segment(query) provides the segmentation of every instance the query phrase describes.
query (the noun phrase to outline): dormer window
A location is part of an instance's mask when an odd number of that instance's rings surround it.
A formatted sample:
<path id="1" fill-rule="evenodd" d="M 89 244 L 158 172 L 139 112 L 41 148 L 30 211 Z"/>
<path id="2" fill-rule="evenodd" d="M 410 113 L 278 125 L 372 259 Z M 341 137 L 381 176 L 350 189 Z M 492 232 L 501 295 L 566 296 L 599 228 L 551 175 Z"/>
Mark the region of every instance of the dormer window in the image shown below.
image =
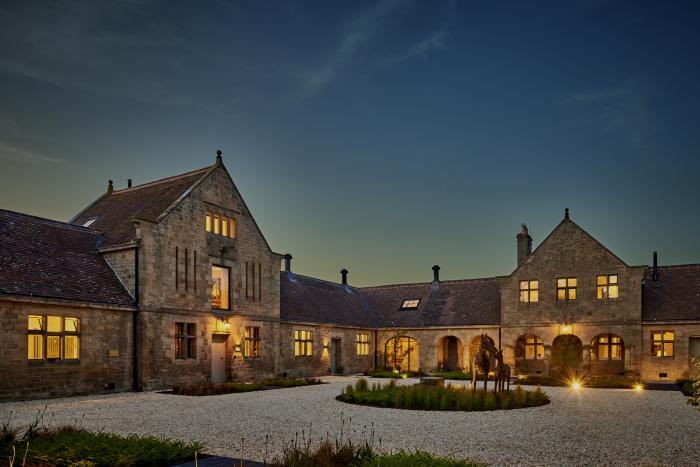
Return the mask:
<path id="1" fill-rule="evenodd" d="M 83 225 L 83 227 L 89 227 L 97 220 L 97 216 L 86 221 Z"/>
<path id="2" fill-rule="evenodd" d="M 420 299 L 405 299 L 402 303 L 400 310 L 413 310 L 418 308 L 420 301 Z"/>

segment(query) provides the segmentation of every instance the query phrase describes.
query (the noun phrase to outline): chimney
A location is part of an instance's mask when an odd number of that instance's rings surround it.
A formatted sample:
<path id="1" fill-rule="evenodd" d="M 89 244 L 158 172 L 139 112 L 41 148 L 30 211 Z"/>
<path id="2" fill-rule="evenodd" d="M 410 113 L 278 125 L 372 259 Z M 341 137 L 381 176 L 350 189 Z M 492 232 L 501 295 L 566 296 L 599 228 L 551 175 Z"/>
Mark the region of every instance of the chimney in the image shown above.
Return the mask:
<path id="1" fill-rule="evenodd" d="M 564 218 L 567 219 L 569 219 L 569 208 L 565 208 L 565 214 Z"/>
<path id="2" fill-rule="evenodd" d="M 127 184 L 128 188 L 131 188 L 132 186 L 132 181 L 134 180 L 130 179 L 127 179 Z"/>
<path id="3" fill-rule="evenodd" d="M 113 186 L 113 182 L 112 180 L 108 180 L 108 186 L 107 193 L 112 193 L 114 189 Z"/>
<path id="4" fill-rule="evenodd" d="M 222 163 L 222 152 L 221 150 L 217 150 L 216 163 L 216 165 L 221 165 Z"/>
<path id="5" fill-rule="evenodd" d="M 532 238 L 529 234 L 526 224 L 522 223 L 520 233 L 516 235 L 517 243 L 517 266 L 520 266 L 528 258 L 532 251 Z"/>
<path id="6" fill-rule="evenodd" d="M 347 285 L 347 279 L 348 271 L 347 269 L 343 269 L 340 271 L 342 278 L 342 283 L 343 285 Z"/>
<path id="7" fill-rule="evenodd" d="M 288 253 L 284 255 L 285 267 L 285 271 L 287 272 L 291 272 L 291 265 L 292 255 Z"/>
<path id="8" fill-rule="evenodd" d="M 434 265 L 432 268 L 434 277 L 433 282 L 439 282 L 439 272 L 440 268 L 438 265 Z"/>
<path id="9" fill-rule="evenodd" d="M 652 280 L 654 281 L 658 281 L 659 279 L 658 259 L 658 255 L 656 251 L 654 251 L 653 254 L 653 265 Z"/>

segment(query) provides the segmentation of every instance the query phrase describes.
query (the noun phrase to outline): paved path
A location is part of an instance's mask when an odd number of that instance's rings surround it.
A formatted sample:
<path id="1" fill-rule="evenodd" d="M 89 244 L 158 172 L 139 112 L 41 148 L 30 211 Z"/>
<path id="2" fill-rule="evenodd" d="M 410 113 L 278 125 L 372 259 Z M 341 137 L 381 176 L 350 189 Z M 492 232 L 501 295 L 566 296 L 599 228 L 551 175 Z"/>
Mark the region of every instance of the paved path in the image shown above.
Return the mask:
<path id="1" fill-rule="evenodd" d="M 471 413 L 410 411 L 350 405 L 334 400 L 344 386 L 356 379 L 351 377 L 325 377 L 330 384 L 238 394 L 201 397 L 179 396 L 148 392 L 0 404 L 0 423 L 12 410 L 14 423 L 29 423 L 39 409 L 48 406 L 47 417 L 54 424 L 79 421 L 88 429 L 102 429 L 123 434 L 159 435 L 185 440 L 196 440 L 206 443 L 210 454 L 259 460 L 270 459 L 297 436 L 312 434 L 313 438 L 344 435 L 357 439 L 368 438 L 374 430 L 374 444 L 384 449 L 423 449 L 439 454 L 474 458 L 498 465 L 700 465 L 700 413 L 687 406 L 681 392 L 647 391 L 640 394 L 630 390 L 584 389 L 577 395 L 567 388 L 544 388 L 553 401 L 546 406 L 519 410 Z M 418 381 L 409 379 L 400 382 L 406 384 Z"/>

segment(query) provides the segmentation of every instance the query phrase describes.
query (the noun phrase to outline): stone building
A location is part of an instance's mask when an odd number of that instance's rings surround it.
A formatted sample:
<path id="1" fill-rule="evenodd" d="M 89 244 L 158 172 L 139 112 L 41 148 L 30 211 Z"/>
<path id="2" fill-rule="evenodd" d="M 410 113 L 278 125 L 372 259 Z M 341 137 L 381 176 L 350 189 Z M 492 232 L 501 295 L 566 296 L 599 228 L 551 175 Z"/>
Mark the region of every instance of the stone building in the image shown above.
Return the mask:
<path id="1" fill-rule="evenodd" d="M 0 315 L 3 337 L 0 346 L 0 400 L 118 391 L 163 389 L 179 383 L 216 382 L 286 376 L 356 373 L 386 367 L 409 371 L 466 370 L 482 333 L 493 339 L 518 374 L 553 372 L 573 368 L 588 375 L 627 375 L 649 380 L 673 380 L 690 374 L 689 357 L 700 354 L 700 265 L 657 266 L 629 266 L 571 220 L 567 211 L 562 221 L 534 251 L 527 226 L 516 236 L 517 268 L 507 276 L 462 280 L 440 280 L 438 266 L 433 267 L 431 282 L 358 288 L 348 284 L 348 271 L 342 270 L 339 284 L 292 273 L 291 256 L 275 253 L 269 246 L 218 154 L 214 166 L 136 186 L 116 190 L 110 180 L 107 191 L 66 224 L 0 209 Z"/>

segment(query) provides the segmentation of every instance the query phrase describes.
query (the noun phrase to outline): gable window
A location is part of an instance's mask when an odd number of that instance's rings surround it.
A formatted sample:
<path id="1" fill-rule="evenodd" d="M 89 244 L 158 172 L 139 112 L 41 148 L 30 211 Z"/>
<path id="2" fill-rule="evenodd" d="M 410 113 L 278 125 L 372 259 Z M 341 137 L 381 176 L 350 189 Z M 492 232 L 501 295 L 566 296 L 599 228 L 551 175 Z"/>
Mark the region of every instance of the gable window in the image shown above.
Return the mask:
<path id="1" fill-rule="evenodd" d="M 673 357 L 674 353 L 674 331 L 655 331 L 650 334 L 652 334 L 652 348 L 651 352 L 652 356 L 661 357 Z"/>
<path id="2" fill-rule="evenodd" d="M 420 299 L 404 299 L 402 303 L 400 309 L 401 310 L 408 310 L 417 309 L 419 305 L 420 301 Z"/>
<path id="3" fill-rule="evenodd" d="M 226 217 L 222 217 L 221 222 L 221 235 L 226 236 L 228 236 L 228 220 Z"/>
<path id="4" fill-rule="evenodd" d="M 312 331 L 300 330 L 295 330 L 294 343 L 295 356 L 305 357 L 312 356 L 313 339 L 313 335 Z"/>
<path id="5" fill-rule="evenodd" d="M 211 294 L 212 300 L 212 308 L 228 310 L 230 309 L 229 290 L 230 268 L 213 265 L 212 268 L 212 290 Z"/>
<path id="6" fill-rule="evenodd" d="M 520 282 L 520 302 L 538 302 L 539 298 L 538 289 L 538 280 L 525 280 Z"/>
<path id="7" fill-rule="evenodd" d="M 207 210 L 205 220 L 205 231 L 226 237 L 235 238 L 236 229 L 235 226 L 235 219 L 226 216 L 208 211 Z"/>
<path id="8" fill-rule="evenodd" d="M 598 275 L 596 283 L 597 283 L 597 299 L 614 299 L 618 298 L 618 277 L 615 273 L 615 275 Z"/>
<path id="9" fill-rule="evenodd" d="M 214 232 L 215 234 L 219 234 L 220 232 L 220 218 L 218 214 L 215 214 L 214 217 Z"/>
<path id="10" fill-rule="evenodd" d="M 622 360 L 622 341 L 620 337 L 612 334 L 599 335 L 597 339 L 597 356 L 598 360 Z"/>
<path id="11" fill-rule="evenodd" d="M 32 360 L 78 360 L 80 353 L 80 334 L 79 319 L 75 317 L 28 315 L 28 344 L 27 359 Z"/>
<path id="12" fill-rule="evenodd" d="M 557 301 L 565 301 L 576 300 L 577 292 L 577 278 L 573 277 L 568 278 L 557 278 Z"/>
<path id="13" fill-rule="evenodd" d="M 359 333 L 361 334 L 357 334 L 356 339 L 357 351 L 357 355 L 364 356 L 369 355 L 369 334 Z"/>
<path id="14" fill-rule="evenodd" d="M 175 359 L 196 359 L 196 323 L 179 323 L 176 323 L 175 348 Z"/>
<path id="15" fill-rule="evenodd" d="M 260 357 L 260 327 L 245 327 L 244 350 L 244 357 Z"/>
<path id="16" fill-rule="evenodd" d="M 542 339 L 540 337 L 532 335 L 528 335 L 525 339 L 525 359 L 540 359 L 544 358 L 544 348 Z"/>
<path id="17" fill-rule="evenodd" d="M 211 232 L 212 230 L 212 213 L 207 211 L 206 214 L 205 226 L 206 232 Z"/>

